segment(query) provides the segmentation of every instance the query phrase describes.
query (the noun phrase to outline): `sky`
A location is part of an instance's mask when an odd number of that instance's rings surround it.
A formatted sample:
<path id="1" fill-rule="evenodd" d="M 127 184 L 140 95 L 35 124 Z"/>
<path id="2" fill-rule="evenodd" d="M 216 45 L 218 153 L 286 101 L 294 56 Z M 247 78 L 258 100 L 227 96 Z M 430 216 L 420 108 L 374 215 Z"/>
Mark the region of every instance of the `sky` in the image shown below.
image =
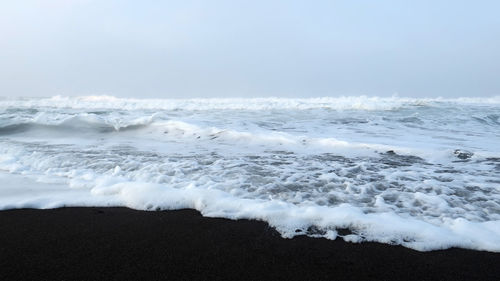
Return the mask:
<path id="1" fill-rule="evenodd" d="M 377 96 L 432 97 L 500 96 L 500 1 L 424 0 L 415 1 L 395 0 L 296 1 L 222 0 L 191 1 L 117 0 L 0 0 L 0 96 L 55 96 L 109 95 L 121 97 L 156 98 L 228 97 L 262 97 Z"/>

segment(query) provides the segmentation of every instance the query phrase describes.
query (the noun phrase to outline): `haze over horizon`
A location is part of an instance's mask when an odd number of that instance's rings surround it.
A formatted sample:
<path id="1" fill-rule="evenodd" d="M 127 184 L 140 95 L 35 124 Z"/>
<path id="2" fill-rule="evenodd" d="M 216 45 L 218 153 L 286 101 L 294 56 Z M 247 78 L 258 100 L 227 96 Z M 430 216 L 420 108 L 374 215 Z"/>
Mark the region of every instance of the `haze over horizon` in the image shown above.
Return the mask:
<path id="1" fill-rule="evenodd" d="M 483 96 L 500 96 L 500 16 L 500 2 L 489 0 L 473 2 L 467 1 L 423 1 L 405 2 L 393 0 L 373 1 L 135 1 L 56 0 L 52 1 L 27 0 L 0 3 L 0 96 L 110 95 L 120 97 L 158 98 L 231 97 L 304 97 L 364 95 L 370 96 L 439 97 Z"/>

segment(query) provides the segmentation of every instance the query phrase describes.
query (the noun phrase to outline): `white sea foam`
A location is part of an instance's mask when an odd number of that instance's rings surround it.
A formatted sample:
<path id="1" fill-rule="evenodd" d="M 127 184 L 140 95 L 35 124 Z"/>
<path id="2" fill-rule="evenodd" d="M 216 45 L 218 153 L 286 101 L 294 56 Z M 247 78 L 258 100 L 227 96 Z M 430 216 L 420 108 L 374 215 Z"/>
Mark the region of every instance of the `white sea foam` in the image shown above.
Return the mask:
<path id="1" fill-rule="evenodd" d="M 500 252 L 500 114 L 500 99 L 421 99 L 350 97 L 313 99 L 247 99 L 159 100 L 120 99 L 112 97 L 56 97 L 47 99 L 0 99 L 0 208 L 51 208 L 63 206 L 124 206 L 144 210 L 194 208 L 206 216 L 259 219 L 266 221 L 287 237 L 304 234 L 334 239 L 339 236 L 350 242 L 373 241 L 402 245 L 419 250 L 459 247 Z"/>
<path id="2" fill-rule="evenodd" d="M 224 98 L 171 99 L 148 99 L 118 98 L 111 96 L 87 96 L 73 97 L 55 96 L 50 98 L 6 98 L 0 99 L 0 107 L 42 107 L 88 109 L 110 109 L 135 110 L 139 109 L 188 110 L 221 110 L 225 109 L 244 110 L 296 109 L 300 110 L 313 109 L 354 110 L 389 110 L 412 106 L 424 106 L 445 103 L 468 105 L 469 104 L 496 105 L 500 104 L 500 96 L 485 98 L 466 98 L 468 97 L 450 99 L 442 98 L 413 98 L 389 97 L 346 96 L 340 97 L 298 98 Z"/>

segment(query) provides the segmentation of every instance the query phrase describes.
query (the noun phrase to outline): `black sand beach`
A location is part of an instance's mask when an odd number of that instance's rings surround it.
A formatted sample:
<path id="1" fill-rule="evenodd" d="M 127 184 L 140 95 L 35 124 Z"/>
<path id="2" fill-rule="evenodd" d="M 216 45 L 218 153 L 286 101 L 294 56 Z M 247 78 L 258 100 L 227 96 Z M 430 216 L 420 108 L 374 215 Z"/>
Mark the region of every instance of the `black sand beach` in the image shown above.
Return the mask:
<path id="1" fill-rule="evenodd" d="M 301 236 L 293 239 L 284 239 L 265 223 L 245 220 L 235 221 L 213 218 L 205 218 L 193 210 L 147 212 L 121 208 L 61 208 L 50 210 L 36 210 L 28 209 L 0 211 L 0 280 L 229 280 L 500 280 L 500 254 L 459 249 L 425 252 L 418 252 L 403 247 L 374 243 L 356 244 Z"/>

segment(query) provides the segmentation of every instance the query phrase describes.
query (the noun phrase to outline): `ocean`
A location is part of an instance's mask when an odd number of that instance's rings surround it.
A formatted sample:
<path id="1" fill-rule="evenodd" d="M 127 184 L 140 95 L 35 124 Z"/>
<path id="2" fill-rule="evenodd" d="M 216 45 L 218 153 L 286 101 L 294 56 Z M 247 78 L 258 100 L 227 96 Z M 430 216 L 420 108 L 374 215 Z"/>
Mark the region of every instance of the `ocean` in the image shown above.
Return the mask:
<path id="1" fill-rule="evenodd" d="M 457 247 L 500 252 L 500 97 L 485 98 L 427 99 L 392 97 L 360 97 L 220 99 L 129 99 L 106 96 L 66 97 L 57 96 L 49 98 L 0 98 L 0 209 L 27 208 L 53 208 L 67 206 L 122 206 L 142 210 L 166 210 L 188 208 L 199 210 L 204 216 L 234 219 L 255 219 L 267 222 L 285 237 L 304 235 L 357 242 L 370 241 L 400 245 L 420 251 Z"/>

